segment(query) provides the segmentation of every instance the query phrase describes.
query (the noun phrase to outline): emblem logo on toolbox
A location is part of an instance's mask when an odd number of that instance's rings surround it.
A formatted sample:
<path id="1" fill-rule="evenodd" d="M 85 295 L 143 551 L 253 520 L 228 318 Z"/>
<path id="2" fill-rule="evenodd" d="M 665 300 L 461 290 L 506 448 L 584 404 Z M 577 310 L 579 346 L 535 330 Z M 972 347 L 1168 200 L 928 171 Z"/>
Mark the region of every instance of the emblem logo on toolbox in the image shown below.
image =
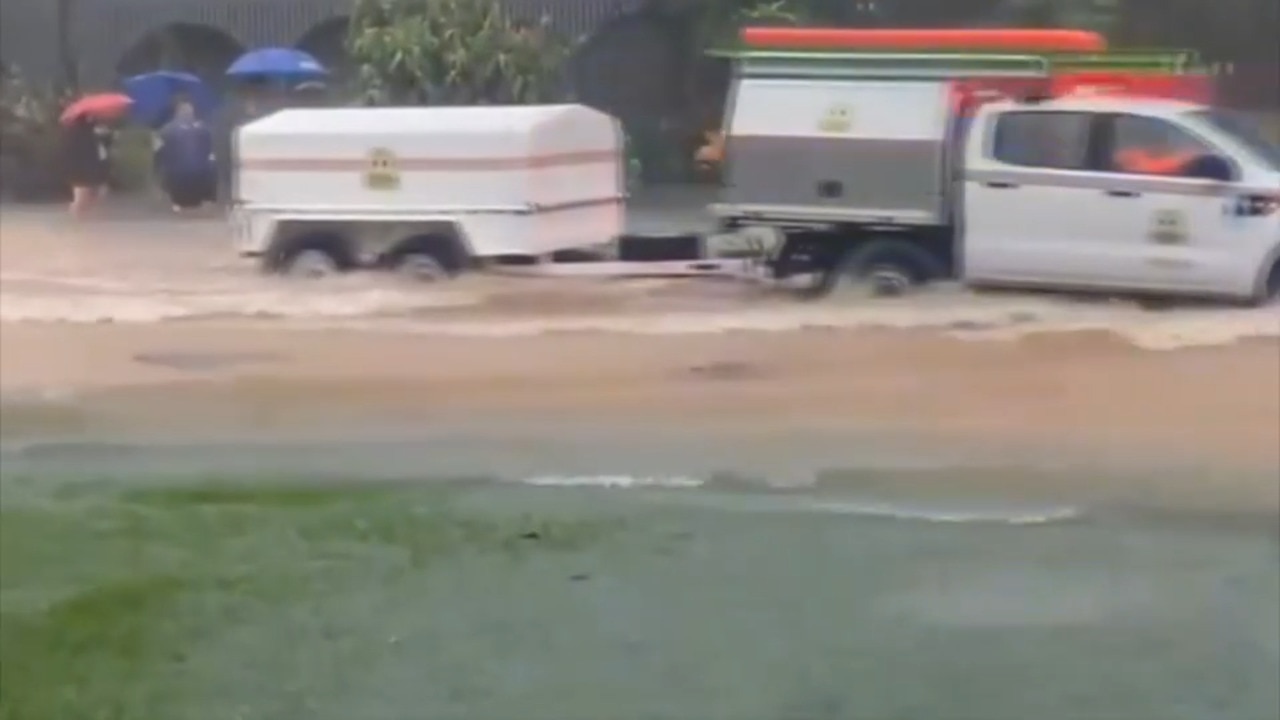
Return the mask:
<path id="1" fill-rule="evenodd" d="M 823 132 L 836 134 L 849 132 L 853 122 L 853 111 L 848 105 L 837 103 L 827 109 L 818 123 L 818 129 Z"/>

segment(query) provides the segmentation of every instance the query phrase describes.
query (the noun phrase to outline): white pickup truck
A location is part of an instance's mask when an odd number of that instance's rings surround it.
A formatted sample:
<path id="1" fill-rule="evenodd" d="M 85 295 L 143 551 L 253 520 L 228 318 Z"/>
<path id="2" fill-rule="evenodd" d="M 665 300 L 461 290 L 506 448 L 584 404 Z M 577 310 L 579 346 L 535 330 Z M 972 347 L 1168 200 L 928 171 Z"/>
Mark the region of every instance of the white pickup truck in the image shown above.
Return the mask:
<path id="1" fill-rule="evenodd" d="M 1235 115 L 1187 102 L 1090 93 L 1041 100 L 993 98 L 969 112 L 957 111 L 955 83 L 976 73 L 950 58 L 932 64 L 927 56 L 759 53 L 740 61 L 726 113 L 722 200 L 712 208 L 724 227 L 764 226 L 780 235 L 771 263 L 775 277 L 797 283 L 800 294 L 819 297 L 847 278 L 870 281 L 882 292 L 896 292 L 933 279 L 955 277 L 970 285 L 1189 295 L 1258 302 L 1280 296 L 1280 149 Z M 986 60 L 980 77 L 1028 78 L 1043 72 L 1032 62 Z M 1135 162 L 1144 157 L 1164 158 L 1164 164 Z"/>

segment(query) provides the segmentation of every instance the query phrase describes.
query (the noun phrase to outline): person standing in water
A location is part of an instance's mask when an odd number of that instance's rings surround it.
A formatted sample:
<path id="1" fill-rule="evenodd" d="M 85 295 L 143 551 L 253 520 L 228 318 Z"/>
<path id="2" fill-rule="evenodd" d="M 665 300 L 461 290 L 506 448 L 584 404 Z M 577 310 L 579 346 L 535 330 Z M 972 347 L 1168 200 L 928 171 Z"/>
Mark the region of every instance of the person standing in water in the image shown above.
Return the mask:
<path id="1" fill-rule="evenodd" d="M 113 137 L 110 127 L 86 115 L 73 120 L 63 128 L 63 160 L 66 177 L 72 193 L 70 211 L 74 218 L 82 218 L 105 193 L 110 177 L 110 149 Z"/>
<path id="2" fill-rule="evenodd" d="M 214 182 L 213 139 L 211 131 L 197 116 L 193 105 L 187 98 L 176 101 L 173 118 L 160 130 L 160 143 L 157 153 L 157 165 L 160 171 L 162 182 L 176 212 L 197 208 L 212 200 Z"/>
<path id="3" fill-rule="evenodd" d="M 239 97 L 223 104 L 215 116 L 215 127 L 214 132 L 217 196 L 219 202 L 229 204 L 233 199 L 234 157 L 234 139 L 237 128 L 268 113 L 267 100 L 268 94 L 265 83 L 261 82 L 250 83 L 240 90 Z"/>

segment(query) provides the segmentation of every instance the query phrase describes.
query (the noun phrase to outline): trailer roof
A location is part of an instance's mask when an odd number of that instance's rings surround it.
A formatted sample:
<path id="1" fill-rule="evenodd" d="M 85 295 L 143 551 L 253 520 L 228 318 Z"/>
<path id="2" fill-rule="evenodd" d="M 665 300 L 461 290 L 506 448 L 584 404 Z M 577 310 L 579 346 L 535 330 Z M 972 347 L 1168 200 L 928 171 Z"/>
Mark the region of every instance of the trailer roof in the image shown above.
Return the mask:
<path id="1" fill-rule="evenodd" d="M 322 108 L 294 108 L 277 111 L 246 126 L 255 135 L 291 134 L 326 135 L 368 132 L 424 135 L 436 133 L 489 135 L 526 132 L 544 123 L 567 115 L 599 112 L 581 105 L 561 104 L 557 105 L 496 106 L 478 106 Z"/>

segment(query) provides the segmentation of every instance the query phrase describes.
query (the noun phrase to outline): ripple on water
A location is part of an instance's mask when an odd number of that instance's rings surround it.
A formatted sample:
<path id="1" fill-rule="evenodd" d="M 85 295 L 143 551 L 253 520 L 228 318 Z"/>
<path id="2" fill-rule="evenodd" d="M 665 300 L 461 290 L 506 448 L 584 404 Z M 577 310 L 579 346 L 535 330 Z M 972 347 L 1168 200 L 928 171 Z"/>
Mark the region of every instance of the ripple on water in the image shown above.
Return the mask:
<path id="1" fill-rule="evenodd" d="M 1261 308 L 1184 308 L 1152 313 L 1125 303 L 1084 303 L 1041 297 L 979 297 L 956 290 L 887 301 L 836 299 L 819 307 L 780 301 L 727 306 L 723 298 L 703 303 L 694 299 L 655 311 L 652 287 L 641 286 L 628 301 L 625 288 L 608 292 L 614 312 L 604 315 L 568 312 L 562 297 L 556 311 L 532 316 L 487 309 L 487 296 L 497 293 L 509 301 L 528 280 L 512 279 L 446 288 L 414 287 L 366 276 L 308 285 L 260 278 L 229 278 L 161 282 L 122 277 L 41 277 L 6 274 L 0 277 L 0 322 L 24 321 L 153 323 L 170 320 L 209 317 L 277 318 L 335 327 L 368 329 L 372 320 L 381 329 L 404 332 L 478 336 L 527 336 L 553 332 L 594 331 L 648 334 L 690 334 L 740 330 L 783 331 L 811 328 L 931 328 L 969 340 L 1005 340 L 1033 333 L 1108 330 L 1144 348 L 1159 349 L 1232 343 L 1243 338 L 1280 336 L 1280 306 Z M 583 307 L 598 307 L 601 289 L 579 284 Z M 449 319 L 432 313 L 471 307 L 480 315 L 468 320 Z M 528 301 L 537 307 L 537 295 L 547 287 L 533 280 Z"/>

